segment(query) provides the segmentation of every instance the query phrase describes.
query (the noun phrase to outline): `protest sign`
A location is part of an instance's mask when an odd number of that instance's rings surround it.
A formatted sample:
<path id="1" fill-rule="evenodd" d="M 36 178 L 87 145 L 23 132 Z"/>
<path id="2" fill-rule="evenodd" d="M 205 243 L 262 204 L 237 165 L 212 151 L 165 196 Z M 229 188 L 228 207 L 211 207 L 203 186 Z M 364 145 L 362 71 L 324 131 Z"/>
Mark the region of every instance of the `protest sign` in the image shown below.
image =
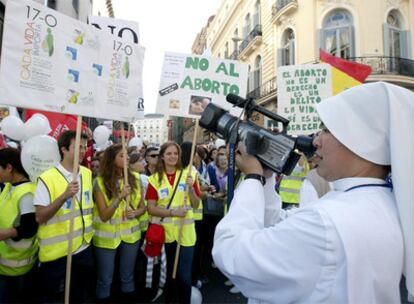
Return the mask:
<path id="1" fill-rule="evenodd" d="M 211 102 L 227 110 L 231 110 L 234 116 L 240 114 L 241 108 L 231 108 L 234 106 L 225 100 L 227 94 L 231 93 L 246 98 L 248 70 L 247 64 L 232 60 L 193 55 L 173 53 L 166 53 L 165 55 L 159 90 L 157 108 L 157 112 L 169 115 L 196 118 L 200 118 L 207 105 Z"/>
<path id="2" fill-rule="evenodd" d="M 140 40 L 139 33 L 139 26 L 137 22 L 124 20 L 113 18 L 98 16 L 89 16 L 89 23 L 99 29 L 101 29 L 123 39 L 126 42 L 134 43 L 135 44 L 139 44 Z"/>
<path id="3" fill-rule="evenodd" d="M 123 41 L 136 44 L 139 44 L 140 40 L 139 33 L 139 26 L 137 22 L 118 19 L 98 16 L 89 16 L 89 23 L 97 28 L 112 34 L 122 39 Z M 140 90 L 139 95 L 137 102 L 137 110 L 138 112 L 136 118 L 143 119 L 144 117 L 144 102 L 143 97 L 142 86 L 139 86 Z"/>
<path id="4" fill-rule="evenodd" d="M 316 111 L 316 105 L 326 98 L 332 96 L 332 86 L 331 67 L 326 64 L 316 64 L 312 65 L 283 66 L 278 68 L 277 84 L 278 90 L 278 114 L 290 120 L 287 132 L 292 135 L 306 134 L 310 134 L 319 130 L 320 121 Z"/>
<path id="5" fill-rule="evenodd" d="M 138 100 L 142 87 L 142 72 L 144 49 L 136 44 L 128 43 L 117 37 L 59 13 L 35 2 L 24 0 L 8 2 L 6 11 L 1 62 L 0 79 L 2 90 L 0 95 L 1 103 L 40 110 L 133 122 L 138 115 Z"/>

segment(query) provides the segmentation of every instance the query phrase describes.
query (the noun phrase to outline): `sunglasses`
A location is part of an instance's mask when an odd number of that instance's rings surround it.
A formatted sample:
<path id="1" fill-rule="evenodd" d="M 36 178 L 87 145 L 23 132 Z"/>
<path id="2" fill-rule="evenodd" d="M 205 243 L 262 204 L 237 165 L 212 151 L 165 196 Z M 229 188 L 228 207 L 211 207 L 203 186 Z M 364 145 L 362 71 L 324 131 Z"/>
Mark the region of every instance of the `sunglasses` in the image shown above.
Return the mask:
<path id="1" fill-rule="evenodd" d="M 159 156 L 159 154 L 151 154 L 153 155 L 148 155 L 148 157 L 150 157 L 155 158 Z"/>

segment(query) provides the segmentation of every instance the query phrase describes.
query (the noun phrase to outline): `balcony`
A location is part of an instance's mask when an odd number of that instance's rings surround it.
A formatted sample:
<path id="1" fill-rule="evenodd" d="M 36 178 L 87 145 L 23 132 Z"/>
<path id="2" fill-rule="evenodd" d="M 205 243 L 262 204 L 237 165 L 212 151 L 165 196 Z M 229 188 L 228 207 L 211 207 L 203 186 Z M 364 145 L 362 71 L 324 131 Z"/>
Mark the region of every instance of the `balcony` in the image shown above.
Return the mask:
<path id="1" fill-rule="evenodd" d="M 275 4 L 272 5 L 272 21 L 275 22 L 280 23 L 280 17 L 283 15 L 293 11 L 297 9 L 298 5 L 298 1 L 296 0 L 277 0 Z"/>
<path id="2" fill-rule="evenodd" d="M 395 57 L 375 56 L 367 56 L 363 57 L 357 57 L 349 58 L 348 60 L 367 65 L 371 66 L 372 72 L 367 81 L 386 81 L 394 83 L 401 86 L 409 88 L 414 89 L 414 60 L 402 58 Z"/>
<path id="3" fill-rule="evenodd" d="M 412 77 L 414 77 L 414 60 L 407 59 L 403 58 L 391 57 L 386 57 L 380 56 L 376 57 L 370 56 L 365 57 L 357 57 L 349 58 L 350 61 L 352 61 L 371 66 L 372 70 L 372 75 L 381 74 L 391 74 Z"/>
<path id="4" fill-rule="evenodd" d="M 273 78 L 248 93 L 246 97 L 251 98 L 258 100 L 262 99 L 266 99 L 272 95 L 276 95 L 277 93 L 277 77 L 273 77 Z"/>
<path id="5" fill-rule="evenodd" d="M 254 28 L 241 43 L 239 49 L 239 58 L 243 60 L 247 58 L 262 42 L 262 29 L 260 24 L 257 24 Z"/>

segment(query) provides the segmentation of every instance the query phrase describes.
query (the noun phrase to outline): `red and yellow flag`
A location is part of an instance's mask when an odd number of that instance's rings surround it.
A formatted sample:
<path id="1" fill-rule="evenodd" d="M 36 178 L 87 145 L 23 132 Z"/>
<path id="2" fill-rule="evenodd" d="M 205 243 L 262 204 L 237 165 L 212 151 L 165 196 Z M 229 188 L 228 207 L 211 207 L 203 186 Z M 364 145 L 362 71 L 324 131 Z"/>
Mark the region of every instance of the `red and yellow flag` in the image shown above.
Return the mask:
<path id="1" fill-rule="evenodd" d="M 351 87 L 356 86 L 362 84 L 365 80 L 370 74 L 372 70 L 370 66 L 350 61 L 337 57 L 331 55 L 327 53 L 320 49 L 320 61 L 328 64 L 332 66 L 332 76 L 333 96 Z"/>

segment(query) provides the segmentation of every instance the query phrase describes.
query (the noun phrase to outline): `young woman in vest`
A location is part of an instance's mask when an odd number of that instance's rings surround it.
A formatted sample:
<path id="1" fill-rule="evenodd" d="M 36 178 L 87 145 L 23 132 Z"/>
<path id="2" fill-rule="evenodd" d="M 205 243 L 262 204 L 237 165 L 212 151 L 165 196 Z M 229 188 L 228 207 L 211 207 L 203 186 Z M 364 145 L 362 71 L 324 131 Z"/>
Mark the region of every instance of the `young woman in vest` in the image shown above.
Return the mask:
<path id="1" fill-rule="evenodd" d="M 29 177 L 23 168 L 20 159 L 20 151 L 13 148 L 0 149 L 0 182 L 5 183 L 7 186 L 2 193 L 0 199 L 0 303 L 4 303 L 25 302 L 30 297 L 31 301 L 35 300 L 33 296 L 33 285 L 34 281 L 30 282 L 34 266 L 37 260 L 38 244 L 35 237 L 37 230 L 33 202 L 33 198 L 36 187 L 35 183 L 30 182 Z"/>
<path id="2" fill-rule="evenodd" d="M 124 185 L 124 155 L 121 144 L 116 144 L 106 149 L 103 156 L 100 167 L 100 176 L 97 177 L 94 187 L 95 210 L 94 211 L 94 225 L 95 233 L 93 241 L 96 248 L 97 280 L 96 295 L 99 300 L 106 299 L 110 297 L 111 286 L 112 282 L 116 255 L 119 251 L 120 265 L 121 289 L 125 297 L 130 298 L 135 289 L 134 272 L 137 254 L 139 249 L 141 236 L 139 218 L 145 211 L 144 199 L 139 173 L 133 173 L 128 169 L 128 186 Z"/>
<path id="3" fill-rule="evenodd" d="M 193 170 L 190 175 L 188 169 L 182 169 L 181 164 L 181 150 L 179 145 L 174 142 L 165 142 L 160 149 L 160 155 L 157 166 L 157 172 L 150 176 L 147 193 L 148 211 L 151 216 L 153 222 L 159 221 L 160 218 L 164 218 L 162 222 L 165 232 L 165 247 L 167 258 L 167 279 L 165 289 L 165 298 L 167 303 L 173 302 L 186 303 L 190 303 L 191 297 L 191 292 L 192 278 L 191 278 L 194 249 L 196 238 L 193 209 L 196 209 L 199 201 L 199 191 L 196 179 L 196 170 Z M 177 273 L 177 281 L 172 281 L 172 275 L 177 243 L 181 245 Z M 169 203 L 176 185 L 177 189 L 171 203 L 170 208 L 166 209 Z M 184 223 L 180 235 L 180 223 Z"/>

